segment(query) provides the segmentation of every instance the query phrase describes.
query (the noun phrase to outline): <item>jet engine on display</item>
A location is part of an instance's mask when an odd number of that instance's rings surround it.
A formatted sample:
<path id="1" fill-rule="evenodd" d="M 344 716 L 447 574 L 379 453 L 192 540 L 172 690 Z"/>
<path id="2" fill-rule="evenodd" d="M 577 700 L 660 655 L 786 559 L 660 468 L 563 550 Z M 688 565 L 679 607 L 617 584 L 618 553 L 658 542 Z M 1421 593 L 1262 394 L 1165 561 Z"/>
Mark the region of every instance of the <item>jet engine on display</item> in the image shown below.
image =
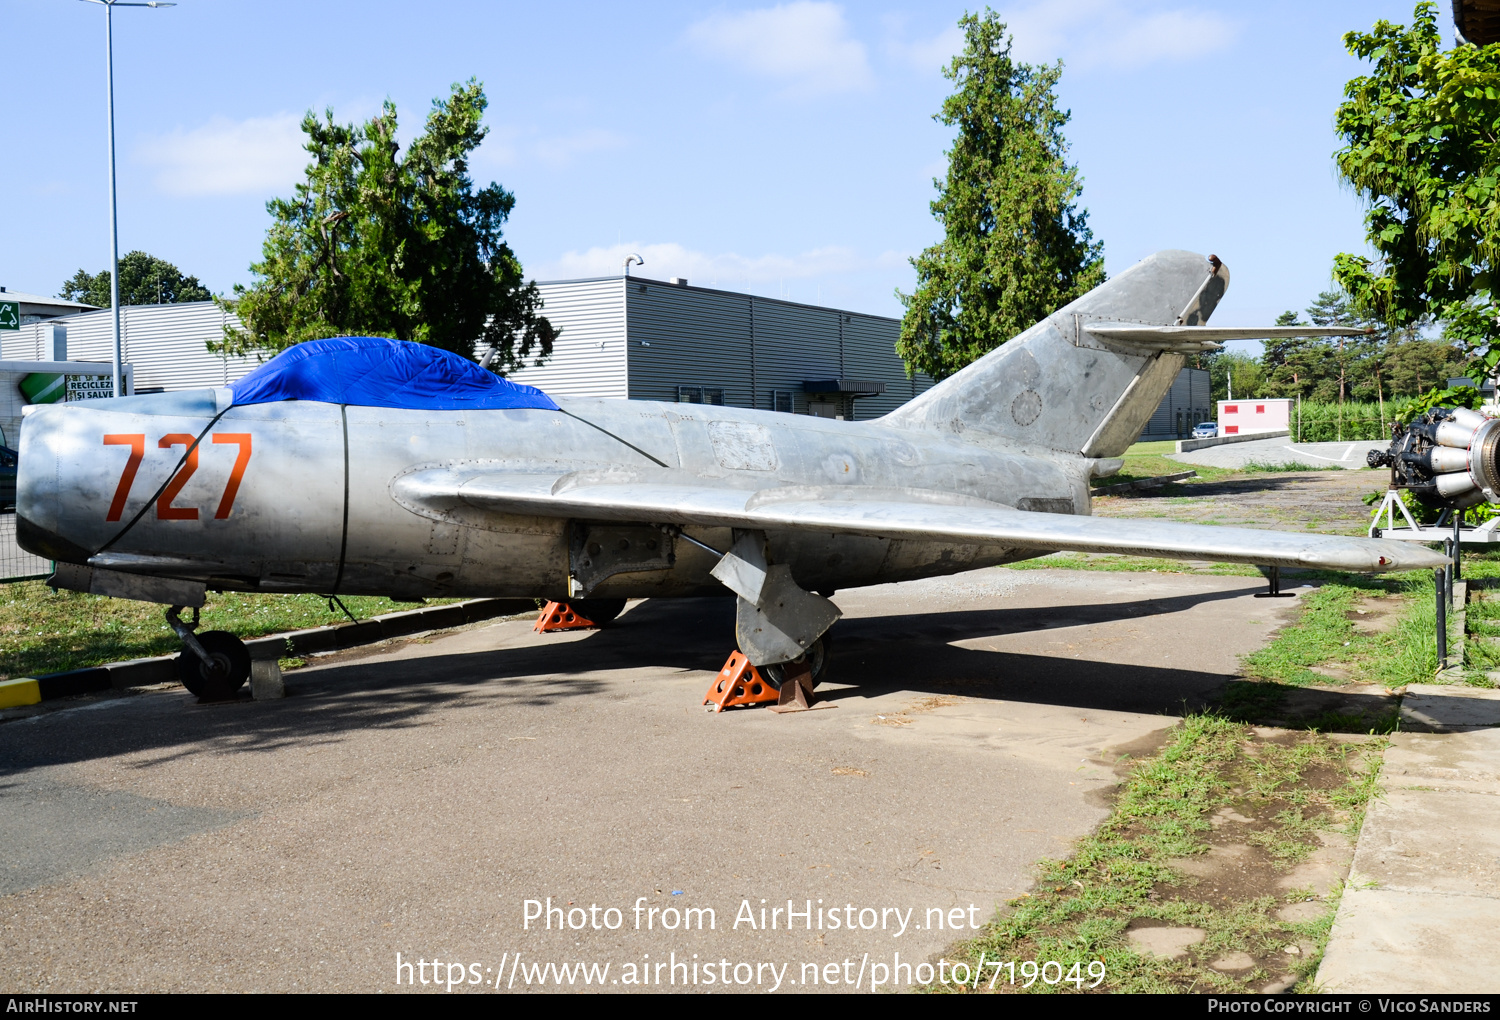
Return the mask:
<path id="1" fill-rule="evenodd" d="M 1435 407 L 1404 427 L 1393 425 L 1391 446 L 1386 450 L 1371 450 L 1366 461 L 1373 468 L 1386 467 L 1391 470 L 1391 487 L 1408 489 L 1420 502 L 1433 509 L 1461 510 L 1480 503 L 1500 501 L 1500 420 L 1469 409 Z"/>

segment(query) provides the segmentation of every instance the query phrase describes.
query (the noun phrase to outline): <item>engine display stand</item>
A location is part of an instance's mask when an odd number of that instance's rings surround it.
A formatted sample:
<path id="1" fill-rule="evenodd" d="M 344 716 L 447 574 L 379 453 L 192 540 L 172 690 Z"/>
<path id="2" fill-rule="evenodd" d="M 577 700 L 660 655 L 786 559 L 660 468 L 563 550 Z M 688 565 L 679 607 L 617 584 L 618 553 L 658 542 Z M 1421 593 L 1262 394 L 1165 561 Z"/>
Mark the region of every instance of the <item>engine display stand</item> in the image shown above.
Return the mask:
<path id="1" fill-rule="evenodd" d="M 1419 524 L 1401 499 L 1399 489 L 1388 489 L 1384 499 L 1374 516 L 1368 530 L 1368 537 L 1436 544 L 1456 539 L 1453 525 L 1445 522 L 1426 526 Z M 1482 545 L 1500 543 L 1500 518 L 1496 518 L 1476 527 L 1461 527 L 1457 529 L 1457 539 L 1460 544 Z"/>

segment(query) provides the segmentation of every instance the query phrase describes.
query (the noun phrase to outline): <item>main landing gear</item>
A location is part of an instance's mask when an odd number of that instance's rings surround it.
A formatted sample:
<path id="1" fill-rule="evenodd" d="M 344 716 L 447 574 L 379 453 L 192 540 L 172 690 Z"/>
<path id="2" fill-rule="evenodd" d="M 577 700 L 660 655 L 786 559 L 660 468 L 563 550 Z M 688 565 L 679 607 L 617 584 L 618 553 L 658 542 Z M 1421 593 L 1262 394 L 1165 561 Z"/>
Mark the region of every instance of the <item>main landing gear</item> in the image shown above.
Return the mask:
<path id="1" fill-rule="evenodd" d="M 770 562 L 765 532 L 735 530 L 733 546 L 710 572 L 736 594 L 736 641 L 739 650 L 731 655 L 705 696 L 705 704 L 715 705 L 715 712 L 734 706 L 774 702 L 777 711 L 799 711 L 814 707 L 813 689 L 827 672 L 830 645 L 828 630 L 841 614 L 836 605 L 823 596 L 799 588 L 786 565 Z"/>
<path id="2" fill-rule="evenodd" d="M 812 643 L 804 653 L 791 660 L 756 667 L 743 650 L 733 652 L 711 684 L 702 703 L 712 706 L 716 714 L 728 708 L 764 704 L 778 712 L 804 711 L 815 707 L 824 708 L 837 707 L 825 702 L 817 704 L 813 691 L 826 676 L 830 657 L 830 635 L 825 632 Z"/>
<path id="3" fill-rule="evenodd" d="M 771 562 L 765 531 L 733 529 L 733 545 L 727 552 L 718 550 L 670 525 L 660 527 L 670 540 L 682 539 L 720 557 L 709 573 L 737 596 L 735 635 L 738 648 L 721 668 L 703 701 L 719 711 L 732 706 L 773 703 L 773 710 L 787 712 L 835 705 L 815 705 L 814 688 L 825 677 L 830 657 L 828 631 L 842 613 L 827 597 L 799 588 L 787 564 Z M 669 569 L 673 563 L 672 542 L 658 543 L 649 529 L 624 527 L 574 535 L 571 573 L 581 593 L 593 590 L 602 579 L 626 570 Z M 600 627 L 614 619 L 624 606 L 624 600 L 581 599 L 548 602 L 533 627 L 538 633 Z"/>
<path id="4" fill-rule="evenodd" d="M 199 620 L 199 610 L 194 606 L 191 623 L 184 622 L 180 617 L 183 606 L 173 606 L 166 611 L 167 622 L 184 644 L 184 651 L 178 655 L 176 664 L 179 679 L 187 690 L 205 702 L 233 700 L 249 677 L 251 669 L 251 656 L 243 641 L 227 631 L 211 631 L 200 634 L 195 633 Z"/>

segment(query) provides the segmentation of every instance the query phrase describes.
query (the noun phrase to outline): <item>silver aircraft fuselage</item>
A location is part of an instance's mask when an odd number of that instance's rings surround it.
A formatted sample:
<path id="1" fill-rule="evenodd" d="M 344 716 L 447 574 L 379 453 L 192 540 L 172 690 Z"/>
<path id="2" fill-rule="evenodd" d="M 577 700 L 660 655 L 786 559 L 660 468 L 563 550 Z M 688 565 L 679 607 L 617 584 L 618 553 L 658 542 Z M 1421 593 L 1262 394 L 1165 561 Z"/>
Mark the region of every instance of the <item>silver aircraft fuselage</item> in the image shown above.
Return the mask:
<path id="1" fill-rule="evenodd" d="M 531 596 L 561 600 L 580 593 L 570 583 L 577 523 L 562 518 L 432 509 L 401 497 L 400 480 L 433 467 L 550 474 L 573 481 L 688 480 L 721 488 L 827 500 L 848 492 L 889 495 L 907 501 L 1088 514 L 1091 459 L 1042 448 L 983 446 L 953 434 L 716 406 L 612 400 L 564 400 L 561 410 L 416 411 L 295 401 L 230 407 L 217 419 L 216 391 L 205 390 L 36 407 L 27 414 L 21 435 L 18 515 L 24 544 L 57 560 L 134 573 L 203 581 L 210 589 L 386 595 L 404 599 L 451 596 Z M 769 530 L 769 552 L 809 590 L 821 591 L 930 576 L 1039 555 L 1003 545 Z M 615 573 L 585 593 L 591 597 L 731 595 L 710 573 L 719 556 L 679 539 L 671 568 Z M 688 525 L 682 533 L 722 552 L 732 545 L 730 529 Z M 175 476 L 185 450 L 202 434 L 195 450 Z"/>
<path id="2" fill-rule="evenodd" d="M 59 561 L 58 586 L 179 606 L 201 606 L 205 589 L 395 596 L 525 596 L 555 599 L 737 594 L 737 623 L 757 665 L 786 661 L 810 647 L 839 613 L 819 592 L 949 573 L 1063 549 L 1213 559 L 1262 565 L 1372 571 L 1441 566 L 1442 555 L 1393 541 L 1090 517 L 1089 479 L 1115 471 L 1191 353 L 1234 339 L 1278 332 L 1204 325 L 1229 281 L 1220 260 L 1169 250 L 1143 260 L 877 421 L 849 422 L 719 406 L 623 400 L 553 400 L 503 384 L 457 355 L 365 337 L 294 347 L 232 387 L 30 408 L 21 428 L 16 531 L 22 546 Z M 413 406 L 462 407 L 465 391 L 508 410 L 413 410 Z M 390 394 L 346 381 L 389 379 Z"/>

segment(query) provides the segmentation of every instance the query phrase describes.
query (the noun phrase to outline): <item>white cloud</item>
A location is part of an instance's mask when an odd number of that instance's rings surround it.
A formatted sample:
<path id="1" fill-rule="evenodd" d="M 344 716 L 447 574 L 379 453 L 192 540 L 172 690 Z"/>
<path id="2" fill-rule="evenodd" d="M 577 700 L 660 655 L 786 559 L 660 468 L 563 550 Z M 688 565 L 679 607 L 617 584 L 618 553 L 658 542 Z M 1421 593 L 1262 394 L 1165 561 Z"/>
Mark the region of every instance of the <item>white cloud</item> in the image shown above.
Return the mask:
<path id="1" fill-rule="evenodd" d="M 713 15 L 690 26 L 685 39 L 704 56 L 724 59 L 746 70 L 783 83 L 787 94 L 810 95 L 869 88 L 873 81 L 864 45 L 851 37 L 841 7 L 833 3 L 801 1 L 738 13 Z"/>
<path id="2" fill-rule="evenodd" d="M 1227 47 L 1238 33 L 1238 23 L 1213 11 L 1190 7 L 1152 11 L 1126 0 L 1046 0 L 999 12 L 1014 36 L 1014 54 L 1021 60 L 1046 63 L 1062 57 L 1072 67 L 1089 68 L 1133 69 L 1158 62 L 1193 60 Z"/>
<path id="3" fill-rule="evenodd" d="M 287 190 L 301 178 L 309 156 L 302 149 L 301 115 L 282 113 L 236 121 L 218 115 L 200 127 L 147 138 L 135 151 L 136 161 L 156 168 L 155 184 L 163 191 L 177 195 L 263 194 Z"/>
<path id="4" fill-rule="evenodd" d="M 955 55 L 962 51 L 964 44 L 964 34 L 957 25 L 950 26 L 929 39 L 904 39 L 906 27 L 905 19 L 890 15 L 886 19 L 887 32 L 886 49 L 891 57 L 919 71 L 934 72 L 946 67 Z"/>
<path id="5" fill-rule="evenodd" d="M 586 129 L 563 135 L 538 136 L 535 129 L 494 128 L 477 152 L 476 166 L 508 167 L 527 161 L 541 162 L 557 167 L 570 165 L 582 156 L 625 147 L 630 139 L 621 133 L 605 129 Z"/>
<path id="6" fill-rule="evenodd" d="M 534 278 L 543 280 L 620 275 L 625 256 L 634 252 L 644 258 L 644 266 L 632 266 L 632 274 L 658 280 L 683 277 L 696 285 L 740 289 L 863 271 L 875 268 L 905 265 L 905 257 L 896 252 L 886 252 L 874 257 L 861 255 L 848 247 L 828 246 L 793 255 L 768 254 L 757 256 L 745 256 L 734 253 L 704 253 L 671 242 L 654 244 L 621 244 L 565 253 L 555 260 L 529 267 Z"/>
<path id="7" fill-rule="evenodd" d="M 566 165 L 581 155 L 620 148 L 627 143 L 624 135 L 605 129 L 591 129 L 570 134 L 539 139 L 531 145 L 531 149 L 540 160 L 556 165 Z"/>

